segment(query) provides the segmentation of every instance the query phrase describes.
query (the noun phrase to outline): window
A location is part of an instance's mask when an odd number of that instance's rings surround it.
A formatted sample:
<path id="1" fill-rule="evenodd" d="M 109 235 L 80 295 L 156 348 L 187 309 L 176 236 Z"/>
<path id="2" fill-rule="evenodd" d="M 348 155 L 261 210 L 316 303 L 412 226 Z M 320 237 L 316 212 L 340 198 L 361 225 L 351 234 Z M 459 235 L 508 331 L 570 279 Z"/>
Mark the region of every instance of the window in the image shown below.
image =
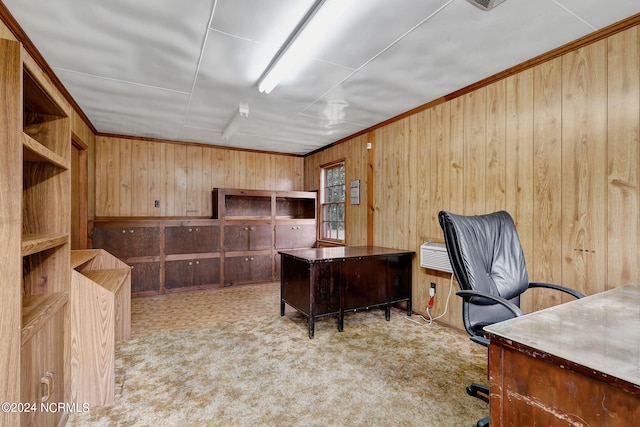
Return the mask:
<path id="1" fill-rule="evenodd" d="M 345 239 L 345 202 L 346 198 L 345 193 L 346 188 L 345 171 L 345 162 L 340 162 L 321 167 L 321 195 L 320 193 L 321 207 L 320 219 L 321 225 L 321 239 L 344 243 Z"/>

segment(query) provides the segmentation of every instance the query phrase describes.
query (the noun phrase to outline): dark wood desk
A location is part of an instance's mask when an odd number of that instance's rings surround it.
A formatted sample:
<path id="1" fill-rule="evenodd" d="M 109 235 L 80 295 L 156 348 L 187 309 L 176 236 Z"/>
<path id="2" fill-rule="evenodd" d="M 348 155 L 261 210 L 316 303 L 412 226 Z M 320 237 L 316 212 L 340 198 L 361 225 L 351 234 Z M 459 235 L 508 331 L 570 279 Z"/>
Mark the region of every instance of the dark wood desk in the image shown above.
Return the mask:
<path id="1" fill-rule="evenodd" d="M 624 426 L 639 425 L 640 410 L 640 284 L 631 284 L 485 327 L 485 331 L 489 338 L 490 426 L 526 426 L 530 425 L 575 426 Z"/>
<path id="2" fill-rule="evenodd" d="M 314 337 L 314 323 L 317 318 L 330 315 L 338 315 L 338 330 L 343 331 L 344 312 L 385 305 L 386 320 L 390 320 L 390 304 L 407 301 L 407 314 L 411 316 L 412 257 L 415 252 L 378 247 L 331 247 L 285 251 L 279 251 L 281 258 L 281 316 L 285 311 L 285 304 L 289 304 L 308 318 L 310 339 Z"/>

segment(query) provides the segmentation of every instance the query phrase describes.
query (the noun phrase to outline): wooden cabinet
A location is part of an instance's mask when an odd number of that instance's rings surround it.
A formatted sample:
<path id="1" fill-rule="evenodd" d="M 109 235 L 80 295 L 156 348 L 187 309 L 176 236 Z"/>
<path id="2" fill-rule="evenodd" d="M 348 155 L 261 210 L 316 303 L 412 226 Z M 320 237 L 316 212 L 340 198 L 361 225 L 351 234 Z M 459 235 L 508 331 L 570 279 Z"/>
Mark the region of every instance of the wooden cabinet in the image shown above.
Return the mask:
<path id="1" fill-rule="evenodd" d="M 71 286 L 71 393 L 72 401 L 87 404 L 91 407 L 101 406 L 113 402 L 115 389 L 115 341 L 130 338 L 131 286 L 131 268 L 124 263 L 105 251 L 99 250 L 74 250 L 71 254 L 72 279 Z"/>
<path id="2" fill-rule="evenodd" d="M 223 235 L 222 244 L 223 273 L 225 286 L 240 283 L 251 283 L 278 280 L 280 276 L 280 260 L 276 250 L 284 248 L 308 248 L 316 246 L 316 192 L 285 192 L 273 191 L 213 188 L 212 193 L 213 217 L 220 221 Z"/>
<path id="3" fill-rule="evenodd" d="M 244 223 L 246 224 L 232 225 L 224 225 L 224 248 L 225 252 L 242 251 L 251 251 L 271 249 L 273 245 L 272 238 L 272 231 L 270 223 Z"/>
<path id="4" fill-rule="evenodd" d="M 0 369 L 4 378 L 0 383 L 0 394 L 5 402 L 14 403 L 32 402 L 37 405 L 38 413 L 0 412 L 0 426 L 32 425 L 45 426 L 58 424 L 66 415 L 61 412 L 46 415 L 40 412 L 40 404 L 48 402 L 69 402 L 69 384 L 68 359 L 69 355 L 70 225 L 70 160 L 71 154 L 70 107 L 44 73 L 17 41 L 0 40 L 0 120 L 0 219 L 1 264 L 0 287 L 0 335 L 3 341 L 0 351 Z"/>
<path id="5" fill-rule="evenodd" d="M 259 190 L 225 189 L 213 189 L 213 218 L 98 218 L 91 225 L 92 247 L 103 249 L 119 258 L 131 267 L 132 296 L 140 296 L 212 288 L 237 284 L 265 282 L 278 280 L 280 276 L 280 258 L 276 250 L 314 247 L 316 243 L 316 192 L 286 192 Z"/>
<path id="6" fill-rule="evenodd" d="M 317 239 L 317 229 L 315 221 L 310 222 L 308 221 L 304 222 L 300 221 L 276 224 L 275 229 L 275 245 L 276 249 L 303 248 L 309 248 L 315 246 Z"/>
<path id="7" fill-rule="evenodd" d="M 65 401 L 64 388 L 58 386 L 64 382 L 64 359 L 58 356 L 63 353 L 65 325 L 64 312 L 59 310 L 22 346 L 21 363 L 21 373 L 23 377 L 23 384 L 21 390 L 21 398 L 19 402 L 23 403 L 36 404 L 35 411 L 22 412 L 20 424 L 28 426 L 52 426 L 57 425 L 62 417 L 62 413 L 57 413 L 57 404 Z M 42 410 L 42 405 L 53 405 L 54 411 L 48 412 Z"/>
<path id="8" fill-rule="evenodd" d="M 92 247 L 104 249 L 115 255 L 131 267 L 132 296 L 141 296 L 209 288 L 222 286 L 220 261 L 221 231 L 218 220 L 194 218 L 100 218 L 91 224 Z"/>
<path id="9" fill-rule="evenodd" d="M 216 226 L 208 225 L 210 226 L 168 226 L 164 228 L 165 244 L 165 254 L 210 253 L 219 251 L 220 245 L 220 229 Z"/>
<path id="10" fill-rule="evenodd" d="M 231 285 L 241 283 L 256 282 L 273 281 L 273 257 L 271 253 L 261 254 L 252 254 L 236 256 L 225 256 L 225 285 Z"/>
<path id="11" fill-rule="evenodd" d="M 124 226 L 119 227 L 115 227 L 97 228 L 93 230 L 92 239 L 94 247 L 103 249 L 120 259 L 143 257 L 151 257 L 160 255 L 160 227 Z"/>
<path id="12" fill-rule="evenodd" d="M 220 282 L 220 257 L 214 258 L 203 258 L 179 260 L 165 261 L 165 282 L 164 286 L 168 290 L 183 288 L 210 286 L 219 286 Z"/>

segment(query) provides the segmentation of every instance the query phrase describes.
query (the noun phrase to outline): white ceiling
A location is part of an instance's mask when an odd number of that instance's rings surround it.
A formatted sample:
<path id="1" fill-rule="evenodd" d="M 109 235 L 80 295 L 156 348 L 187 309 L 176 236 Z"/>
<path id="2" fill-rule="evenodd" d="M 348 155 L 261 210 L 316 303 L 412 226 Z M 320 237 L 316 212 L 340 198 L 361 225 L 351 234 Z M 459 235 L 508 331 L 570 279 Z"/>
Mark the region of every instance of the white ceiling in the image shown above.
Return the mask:
<path id="1" fill-rule="evenodd" d="M 296 154 L 306 154 L 560 46 L 640 11 L 640 0 L 507 0 L 487 13 L 464 0 L 352 0 L 347 15 L 328 31 L 318 52 L 296 73 L 267 94 L 257 91 L 257 80 L 285 39 L 314 2 L 310 0 L 2 0 L 99 132 L 194 142 Z M 249 116 L 227 142 L 220 136 L 242 102 L 249 105 Z"/>

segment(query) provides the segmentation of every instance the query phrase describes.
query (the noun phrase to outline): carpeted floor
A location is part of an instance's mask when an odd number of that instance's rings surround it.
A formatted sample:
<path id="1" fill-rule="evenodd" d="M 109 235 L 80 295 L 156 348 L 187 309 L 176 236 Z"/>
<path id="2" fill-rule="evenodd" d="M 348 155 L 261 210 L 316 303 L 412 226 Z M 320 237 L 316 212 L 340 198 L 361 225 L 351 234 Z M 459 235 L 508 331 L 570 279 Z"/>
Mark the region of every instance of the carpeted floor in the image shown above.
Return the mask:
<path id="1" fill-rule="evenodd" d="M 404 311 L 393 309 L 390 322 L 384 321 L 384 309 L 346 314 L 344 332 L 337 332 L 335 317 L 317 321 L 315 339 L 308 339 L 306 319 L 291 310 L 281 318 L 276 294 L 273 314 L 236 317 L 200 328 L 168 333 L 158 333 L 116 343 L 116 398 L 114 403 L 85 413 L 72 414 L 67 426 L 388 426 L 470 426 L 488 413 L 488 404 L 465 394 L 465 386 L 472 382 L 486 382 L 486 351 L 459 332 L 436 324 L 420 325 L 406 320 Z M 137 324 L 134 317 L 132 328 Z"/>

